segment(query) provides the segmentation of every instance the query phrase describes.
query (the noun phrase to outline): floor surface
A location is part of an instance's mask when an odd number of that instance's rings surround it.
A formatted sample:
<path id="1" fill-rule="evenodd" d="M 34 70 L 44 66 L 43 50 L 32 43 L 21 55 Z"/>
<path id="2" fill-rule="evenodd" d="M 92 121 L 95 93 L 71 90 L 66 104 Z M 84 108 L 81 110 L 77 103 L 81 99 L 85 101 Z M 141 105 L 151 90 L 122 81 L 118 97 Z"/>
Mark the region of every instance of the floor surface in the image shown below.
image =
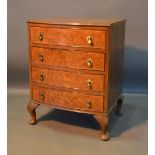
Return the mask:
<path id="1" fill-rule="evenodd" d="M 147 94 L 124 94 L 125 98 L 123 108 L 123 116 L 116 116 L 114 112 L 111 113 L 109 130 L 111 137 L 110 141 L 104 142 L 99 139 L 99 127 L 95 119 L 90 115 L 76 113 L 59 110 L 52 109 L 52 107 L 44 106 L 40 106 L 37 110 L 37 117 L 38 123 L 32 126 L 28 124 L 30 117 L 27 111 L 26 106 L 28 102 L 29 98 L 29 93 L 27 89 L 8 89 L 8 155 L 98 155 L 102 154 L 107 155 L 147 155 L 147 150 L 148 138 L 147 134 L 148 130 L 147 125 L 148 113 Z"/>

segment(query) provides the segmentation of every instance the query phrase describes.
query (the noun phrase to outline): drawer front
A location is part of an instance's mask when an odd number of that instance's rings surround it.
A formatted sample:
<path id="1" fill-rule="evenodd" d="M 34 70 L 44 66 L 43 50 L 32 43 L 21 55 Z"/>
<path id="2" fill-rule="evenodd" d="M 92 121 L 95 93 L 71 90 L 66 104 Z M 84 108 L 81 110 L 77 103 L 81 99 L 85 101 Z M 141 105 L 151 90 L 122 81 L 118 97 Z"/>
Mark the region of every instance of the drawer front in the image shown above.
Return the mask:
<path id="1" fill-rule="evenodd" d="M 58 50 L 60 49 L 41 48 L 33 47 L 31 49 L 31 62 L 37 64 L 41 64 L 54 66 L 63 67 L 73 68 L 80 69 L 97 70 L 104 71 L 104 54 L 98 53 L 87 52 L 79 51 L 75 51 L 62 49 Z"/>
<path id="2" fill-rule="evenodd" d="M 44 88 L 34 87 L 32 89 L 33 96 L 33 100 L 39 102 L 46 104 L 49 104 L 61 107 L 80 110 L 91 111 L 99 112 L 103 112 L 103 96 L 99 96 L 89 95 L 84 94 L 75 92 L 68 92 L 57 90 L 48 89 Z"/>
<path id="3" fill-rule="evenodd" d="M 54 28 L 36 27 L 31 27 L 30 31 L 31 35 L 31 42 L 34 43 L 48 44 L 55 45 L 71 46 L 80 47 L 86 47 L 101 48 L 105 48 L 105 31 L 97 30 L 91 30 L 73 29 Z"/>
<path id="4" fill-rule="evenodd" d="M 49 84 L 54 86 L 61 87 L 71 88 L 84 90 L 101 91 L 103 92 L 104 86 L 104 79 L 103 75 L 84 74 L 83 74 L 76 72 L 78 73 L 76 73 L 64 71 L 51 70 L 42 68 L 34 67 L 32 67 L 32 81 L 44 84 Z"/>

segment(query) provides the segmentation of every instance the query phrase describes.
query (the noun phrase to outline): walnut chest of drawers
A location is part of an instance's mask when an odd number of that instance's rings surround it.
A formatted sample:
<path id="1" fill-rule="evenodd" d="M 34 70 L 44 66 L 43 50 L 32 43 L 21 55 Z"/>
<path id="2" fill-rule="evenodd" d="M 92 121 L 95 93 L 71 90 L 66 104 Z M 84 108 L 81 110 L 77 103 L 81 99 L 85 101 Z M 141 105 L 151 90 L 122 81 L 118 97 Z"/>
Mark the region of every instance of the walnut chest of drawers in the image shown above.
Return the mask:
<path id="1" fill-rule="evenodd" d="M 97 20 L 91 19 L 87 20 L 83 19 L 53 19 L 49 20 L 32 20 L 28 21 L 29 53 L 30 90 L 30 101 L 27 107 L 31 117 L 30 124 L 36 124 L 36 115 L 35 110 L 39 105 L 44 104 L 57 108 L 70 111 L 92 114 L 101 127 L 101 140 L 109 140 L 108 126 L 109 122 L 109 114 L 111 110 L 115 108 L 117 114 L 120 114 L 121 107 L 123 100 L 121 85 L 122 81 L 123 58 L 125 31 L 125 20 Z"/>

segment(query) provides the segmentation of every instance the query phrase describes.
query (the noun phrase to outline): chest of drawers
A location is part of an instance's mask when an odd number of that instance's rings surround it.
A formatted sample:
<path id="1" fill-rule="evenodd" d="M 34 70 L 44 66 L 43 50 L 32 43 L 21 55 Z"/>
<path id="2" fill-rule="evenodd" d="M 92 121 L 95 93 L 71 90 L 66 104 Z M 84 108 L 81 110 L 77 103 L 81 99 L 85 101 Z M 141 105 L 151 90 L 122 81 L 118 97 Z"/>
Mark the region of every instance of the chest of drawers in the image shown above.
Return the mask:
<path id="1" fill-rule="evenodd" d="M 124 49 L 125 27 L 125 20 L 105 20 L 63 19 L 55 19 L 51 20 L 32 20 L 28 21 L 29 55 L 30 90 L 30 100 L 27 107 L 31 117 L 30 124 L 36 124 L 36 115 L 35 110 L 39 105 L 44 104 L 57 108 L 70 111 L 92 114 L 100 125 L 101 127 L 101 140 L 108 140 L 109 138 L 108 128 L 110 111 L 115 108 L 117 114 L 121 113 L 120 112 L 123 100 L 122 91 L 121 87 L 122 83 L 123 55 Z"/>

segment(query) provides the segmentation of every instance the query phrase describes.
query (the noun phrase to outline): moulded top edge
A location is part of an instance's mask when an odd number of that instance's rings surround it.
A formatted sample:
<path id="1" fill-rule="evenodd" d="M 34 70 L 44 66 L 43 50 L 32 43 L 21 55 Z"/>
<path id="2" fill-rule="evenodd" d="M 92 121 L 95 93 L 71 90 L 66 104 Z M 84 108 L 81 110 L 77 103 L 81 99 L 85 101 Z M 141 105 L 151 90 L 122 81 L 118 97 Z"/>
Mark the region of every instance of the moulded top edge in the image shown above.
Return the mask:
<path id="1" fill-rule="evenodd" d="M 54 19 L 38 19 L 30 20 L 26 21 L 29 23 L 43 24 L 58 25 L 65 25 L 80 26 L 109 26 L 116 23 L 120 22 L 124 22 L 127 20 L 125 19 L 99 19 L 91 18 L 93 19 L 79 18 L 54 18 L 56 19 L 52 18 Z"/>

